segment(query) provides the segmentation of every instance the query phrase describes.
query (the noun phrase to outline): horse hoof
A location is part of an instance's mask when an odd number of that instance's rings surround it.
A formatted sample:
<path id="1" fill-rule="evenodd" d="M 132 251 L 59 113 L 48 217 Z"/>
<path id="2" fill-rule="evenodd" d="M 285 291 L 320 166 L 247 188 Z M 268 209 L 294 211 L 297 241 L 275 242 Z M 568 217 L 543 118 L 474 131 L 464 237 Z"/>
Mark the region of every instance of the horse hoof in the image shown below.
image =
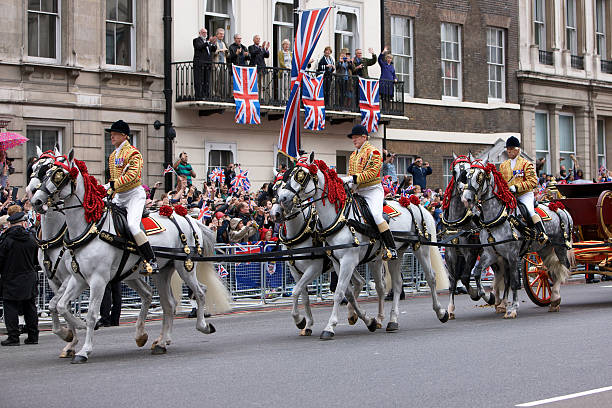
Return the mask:
<path id="1" fill-rule="evenodd" d="M 311 336 L 312 332 L 312 330 L 308 328 L 305 328 L 301 330 L 299 335 L 302 336 Z"/>
<path id="2" fill-rule="evenodd" d="M 306 326 L 306 320 L 304 316 L 296 325 L 298 329 L 304 329 Z"/>
<path id="3" fill-rule="evenodd" d="M 455 313 L 451 313 L 453 312 L 449 313 L 449 320 L 455 320 Z"/>
<path id="4" fill-rule="evenodd" d="M 396 322 L 388 322 L 386 329 L 387 332 L 393 332 L 399 330 L 399 324 Z"/>
<path id="5" fill-rule="evenodd" d="M 378 326 L 378 321 L 377 323 L 376 319 L 372 319 L 370 323 L 367 326 L 368 330 L 371 332 L 375 332 Z"/>
<path id="6" fill-rule="evenodd" d="M 559 302 L 555 305 L 552 304 L 555 302 L 551 302 L 550 306 L 548 311 L 551 312 L 559 312 L 560 310 L 560 299 Z"/>
<path id="7" fill-rule="evenodd" d="M 334 333 L 329 331 L 323 331 L 320 336 L 320 339 L 323 340 L 332 340 L 334 337 Z"/>
<path id="8" fill-rule="evenodd" d="M 69 343 L 73 341 L 74 337 L 73 333 L 72 331 L 68 331 L 68 334 L 63 338 L 65 342 L 69 342 Z"/>
<path id="9" fill-rule="evenodd" d="M 138 347 L 142 347 L 147 343 L 148 339 L 148 335 L 149 334 L 145 333 L 140 337 L 135 339 L 135 341 Z"/>
<path id="10" fill-rule="evenodd" d="M 349 325 L 355 325 L 357 323 L 358 319 L 357 315 L 351 315 L 348 317 L 348 321 Z"/>
<path id="11" fill-rule="evenodd" d="M 68 350 L 66 351 L 62 351 L 60 355 L 59 354 L 59 358 L 70 358 L 74 357 L 75 353 L 75 351 L 73 350 Z"/>
<path id="12" fill-rule="evenodd" d="M 506 312 L 506 307 L 501 306 L 497 305 L 499 306 L 496 306 L 495 313 L 498 314 L 505 314 Z"/>
<path id="13" fill-rule="evenodd" d="M 473 296 L 470 292 L 470 297 L 473 301 L 477 301 L 480 300 L 481 297 L 477 292 L 475 296 Z"/>
<path id="14" fill-rule="evenodd" d="M 160 345 L 155 345 L 155 346 L 152 350 L 152 355 L 159 355 L 166 354 L 167 350 L 166 347 L 158 346 Z"/>
<path id="15" fill-rule="evenodd" d="M 212 334 L 216 332 L 216 329 L 210 322 L 207 326 L 208 330 L 207 332 L 208 334 Z"/>
<path id="16" fill-rule="evenodd" d="M 491 292 L 489 298 L 488 302 L 487 300 L 488 305 L 494 305 L 496 301 L 496 299 L 494 293 Z"/>
<path id="17" fill-rule="evenodd" d="M 514 309 L 513 311 L 507 311 L 505 315 L 504 314 L 504 319 L 515 319 L 517 317 L 517 313 Z"/>
<path id="18" fill-rule="evenodd" d="M 152 344 L 150 348 L 152 350 L 157 346 L 158 342 L 158 340 L 155 340 Z"/>
<path id="19" fill-rule="evenodd" d="M 448 311 L 445 311 L 444 315 L 439 319 L 442 323 L 446 323 L 449 319 L 449 315 Z"/>
<path id="20" fill-rule="evenodd" d="M 382 324 L 381 322 L 377 320 L 377 329 L 382 329 Z"/>
<path id="21" fill-rule="evenodd" d="M 88 358 L 80 355 L 74 355 L 71 361 L 71 364 L 83 364 L 87 362 Z"/>

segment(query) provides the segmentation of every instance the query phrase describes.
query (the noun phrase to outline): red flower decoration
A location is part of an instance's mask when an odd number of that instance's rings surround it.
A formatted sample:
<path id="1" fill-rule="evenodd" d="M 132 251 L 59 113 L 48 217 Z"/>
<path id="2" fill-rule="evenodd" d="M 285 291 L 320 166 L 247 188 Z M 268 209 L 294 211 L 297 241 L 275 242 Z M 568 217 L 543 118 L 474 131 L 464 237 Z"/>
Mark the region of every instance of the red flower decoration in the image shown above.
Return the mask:
<path id="1" fill-rule="evenodd" d="M 549 203 L 548 208 L 553 211 L 564 210 L 565 208 L 564 204 L 558 201 L 554 202 Z"/>
<path id="2" fill-rule="evenodd" d="M 409 197 L 410 203 L 416 205 L 420 205 L 420 201 L 419 197 L 413 194 Z"/>
<path id="3" fill-rule="evenodd" d="M 178 204 L 174 206 L 174 210 L 178 215 L 182 216 L 186 216 L 188 212 L 186 208 L 179 204 Z"/>
<path id="4" fill-rule="evenodd" d="M 72 167 L 69 172 L 71 179 L 76 180 L 76 179 L 78 176 L 79 172 L 77 168 L 76 167 Z"/>
<path id="5" fill-rule="evenodd" d="M 407 197 L 403 196 L 399 199 L 399 201 L 400 205 L 406 208 L 410 205 L 410 201 Z"/>
<path id="6" fill-rule="evenodd" d="M 163 216 L 169 217 L 172 215 L 173 211 L 172 207 L 171 207 L 167 205 L 162 205 L 159 210 L 159 214 Z"/>

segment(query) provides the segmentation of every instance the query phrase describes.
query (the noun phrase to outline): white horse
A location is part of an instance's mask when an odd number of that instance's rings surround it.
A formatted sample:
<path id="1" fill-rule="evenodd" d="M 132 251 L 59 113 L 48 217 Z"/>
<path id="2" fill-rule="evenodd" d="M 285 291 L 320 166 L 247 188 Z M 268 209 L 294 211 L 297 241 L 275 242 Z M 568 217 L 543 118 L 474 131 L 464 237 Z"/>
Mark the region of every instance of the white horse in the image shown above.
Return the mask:
<path id="1" fill-rule="evenodd" d="M 338 308 L 346 292 L 347 298 L 354 308 L 357 314 L 373 332 L 377 326 L 377 319 L 369 319 L 366 314 L 359 309 L 351 293 L 346 291 L 352 274 L 358 264 L 365 261 L 370 265 L 379 294 L 379 304 L 382 303 L 380 291 L 384 296 L 384 288 L 382 284 L 382 260 L 379 254 L 382 249 L 382 244 L 348 226 L 345 218 L 350 212 L 346 210 L 346 202 L 339 212 L 331 202 L 326 181 L 328 177 L 335 183 L 340 182 L 334 172 L 327 170 L 327 166 L 321 161 L 314 162 L 314 151 L 307 160 L 301 160 L 291 172 L 285 185 L 278 190 L 278 201 L 286 212 L 291 212 L 293 206 L 313 199 L 319 219 L 318 226 L 319 233 L 324 237 L 327 246 L 331 246 L 354 243 L 358 246 L 333 250 L 329 252 L 338 277 L 338 285 L 334 297 L 334 304 L 331 316 L 326 327 L 320 337 L 323 341 L 334 338 L 334 330 L 338 320 Z M 415 254 L 421 263 L 432 291 L 433 307 L 440 321 L 446 322 L 449 316 L 438 300 L 436 290 L 436 281 L 448 288 L 448 278 L 439 251 L 434 246 L 427 248 L 420 246 L 415 249 Z M 391 220 L 390 227 L 393 231 L 415 232 L 423 226 L 435 241 L 435 225 L 432 216 L 426 211 L 422 211 L 416 206 L 409 210 L 394 203 L 393 207 L 401 214 Z M 403 253 L 402 244 L 397 259 L 390 262 L 394 295 L 393 306 L 387 330 L 391 331 L 399 329 L 397 321 L 399 304 L 400 288 L 402 284 L 400 266 Z M 354 214 L 348 217 L 362 223 L 362 219 L 356 219 Z M 358 244 L 370 242 L 368 246 Z"/>
<path id="2" fill-rule="evenodd" d="M 59 355 L 60 358 L 72 358 L 75 354 L 75 349 L 78 342 L 77 331 L 74 325 L 67 321 L 68 329 L 60 324 L 57 303 L 65 291 L 67 285 L 72 273 L 66 261 L 69 257 L 67 252 L 63 247 L 63 239 L 66 223 L 66 215 L 60 211 L 49 211 L 40 215 L 40 230 L 38 240 L 39 245 L 38 260 L 54 293 L 48 305 L 50 314 L 52 318 L 52 332 L 68 343 Z M 148 337 L 144 329 L 145 322 L 152 299 L 152 289 L 142 278 L 126 281 L 127 285 L 138 293 L 141 298 L 141 310 L 137 320 L 135 341 L 140 348 L 145 345 Z M 50 167 L 54 164 L 55 160 L 65 160 L 57 148 L 52 152 L 43 153 L 37 145 L 38 159 L 32 164 L 32 174 L 26 192 L 30 198 L 40 186 L 43 178 Z"/>
<path id="3" fill-rule="evenodd" d="M 71 150 L 66 164 L 56 162 L 43 179 L 40 187 L 32 196 L 32 204 L 37 211 L 45 213 L 48 205 L 58 207 L 66 213 L 67 235 L 71 240 L 67 246 L 72 247 L 70 257 L 66 261 L 74 271 L 57 305 L 58 310 L 64 318 L 76 327 L 87 329 L 85 343 L 73 358 L 72 363 L 85 363 L 93 350 L 94 327 L 99 316 L 100 305 L 107 283 L 118 274 L 129 273 L 125 281 L 139 280 L 137 268 L 140 257 L 130 254 L 121 271 L 120 268 L 123 251 L 100 239 L 100 230 L 116 233 L 111 217 L 107 216 L 102 225 L 98 227 L 95 222 L 86 223 L 83 203 L 85 198 L 85 182 L 82 172 L 75 161 Z M 214 326 L 205 323 L 204 310 L 206 286 L 199 284 L 196 278 L 196 267 L 180 260 L 161 259 L 159 261 L 160 273 L 153 276 L 159 292 L 163 313 L 162 330 L 153 347 L 153 354 L 162 354 L 166 352 L 166 347 L 171 341 L 172 324 L 176 303 L 171 291 L 170 280 L 175 268 L 183 280 L 194 292 L 198 306 L 196 327 L 199 331 L 209 334 L 215 332 Z M 154 246 L 172 249 L 182 249 L 186 245 L 193 248 L 196 243 L 195 236 L 201 244 L 204 255 L 212 255 L 214 251 L 215 233 L 197 221 L 188 217 L 172 216 L 184 235 L 185 243 L 180 239 L 178 229 L 170 218 L 156 214 L 152 216 L 166 231 L 150 236 L 150 242 Z M 229 311 L 229 294 L 210 263 L 201 263 L 207 274 L 209 297 L 215 305 L 217 311 Z M 82 292 L 88 285 L 90 289 L 90 302 L 85 325 L 69 313 L 68 303 Z M 84 241 L 83 245 L 75 244 Z"/>

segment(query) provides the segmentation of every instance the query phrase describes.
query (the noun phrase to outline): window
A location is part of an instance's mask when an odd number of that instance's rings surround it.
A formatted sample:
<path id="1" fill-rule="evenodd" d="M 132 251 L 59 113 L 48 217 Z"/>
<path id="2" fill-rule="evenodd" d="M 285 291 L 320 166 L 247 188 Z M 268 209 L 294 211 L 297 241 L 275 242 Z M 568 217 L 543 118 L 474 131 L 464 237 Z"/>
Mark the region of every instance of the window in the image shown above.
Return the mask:
<path id="1" fill-rule="evenodd" d="M 205 7 L 204 26 L 208 31 L 208 37 L 215 35 L 218 28 L 222 28 L 226 31 L 224 41 L 227 42 L 233 42 L 233 32 L 231 32 L 232 25 L 231 22 L 232 14 L 231 9 L 231 0 L 205 0 L 206 5 Z"/>
<path id="2" fill-rule="evenodd" d="M 452 171 L 451 167 L 454 160 L 452 157 L 447 157 L 443 158 L 443 185 L 446 186 L 449 184 L 452 177 Z"/>
<path id="3" fill-rule="evenodd" d="M 534 0 L 534 9 L 533 13 L 534 17 L 534 43 L 538 46 L 539 50 L 546 50 L 546 31 L 545 8 L 545 0 Z"/>
<path id="4" fill-rule="evenodd" d="M 487 33 L 487 52 L 489 75 L 488 79 L 489 91 L 489 99 L 504 100 L 505 92 L 505 71 L 504 30 L 496 28 L 488 28 Z"/>
<path id="5" fill-rule="evenodd" d="M 28 56 L 42 58 L 54 59 L 59 60 L 60 29 L 61 29 L 59 9 L 60 5 L 58 0 L 28 0 L 27 4 L 28 24 Z"/>
<path id="6" fill-rule="evenodd" d="M 287 38 L 292 45 L 294 40 L 293 25 L 293 5 L 291 1 L 283 0 L 279 0 L 275 2 L 274 17 L 274 28 L 273 26 L 274 44 L 277 52 L 273 52 L 274 66 L 279 66 L 278 53 L 282 48 L 282 41 Z M 293 53 L 291 46 L 290 49 Z"/>
<path id="7" fill-rule="evenodd" d="M 213 169 L 217 167 L 221 167 L 222 169 L 226 168 L 228 164 L 233 163 L 233 152 L 228 150 L 210 150 L 209 153 L 208 160 L 207 177 Z"/>
<path id="8" fill-rule="evenodd" d="M 566 19 L 566 47 L 570 52 L 571 55 L 578 55 L 577 35 L 576 12 L 576 0 L 566 0 L 566 11 L 565 15 Z"/>
<path id="9" fill-rule="evenodd" d="M 283 165 L 288 170 L 292 168 L 293 164 L 293 163 L 289 158 L 289 157 L 279 152 L 278 154 L 277 152 L 276 163 L 276 168 L 277 170 L 281 168 Z"/>
<path id="10" fill-rule="evenodd" d="M 575 139 L 574 116 L 571 114 L 560 114 L 559 119 L 559 144 L 560 156 L 562 159 L 561 164 L 565 166 L 568 171 L 573 167 L 573 163 L 570 157 L 570 154 L 575 154 Z"/>
<path id="11" fill-rule="evenodd" d="M 391 49 L 394 55 L 394 66 L 399 80 L 404 82 L 408 94 L 413 95 L 413 88 L 412 84 L 413 72 L 412 48 L 413 28 L 413 23 L 412 19 L 391 16 Z"/>
<path id="12" fill-rule="evenodd" d="M 596 32 L 596 45 L 597 53 L 602 58 L 600 59 L 605 60 L 607 56 L 605 26 L 605 13 L 606 7 L 605 0 L 596 0 L 596 20 L 595 24 Z"/>
<path id="13" fill-rule="evenodd" d="M 598 169 L 606 168 L 606 155 L 605 132 L 605 121 L 601 119 L 597 120 L 597 159 Z"/>
<path id="14" fill-rule="evenodd" d="M 52 150 L 58 144 L 61 152 L 62 146 L 62 130 L 57 128 L 32 127 L 28 127 L 26 132 L 28 140 L 26 147 L 26 154 L 27 158 L 33 157 L 37 157 L 36 152 L 36 147 L 38 146 L 44 151 Z"/>
<path id="15" fill-rule="evenodd" d="M 543 157 L 545 160 L 544 165 L 541 171 L 547 174 L 550 174 L 550 155 L 549 140 L 550 142 L 549 133 L 549 116 L 548 112 L 535 112 L 535 129 L 536 151 L 536 161 Z"/>
<path id="16" fill-rule="evenodd" d="M 415 156 L 398 155 L 395 159 L 396 173 L 398 176 L 408 174 L 407 169 L 409 166 L 413 161 L 415 157 Z"/>
<path id="17" fill-rule="evenodd" d="M 461 57 L 460 36 L 461 32 L 459 25 L 446 23 L 441 24 L 441 52 L 442 66 L 443 96 L 461 99 L 461 85 L 460 81 L 461 73 Z"/>
<path id="18" fill-rule="evenodd" d="M 105 154 L 104 158 L 105 170 L 104 177 L 105 181 L 108 181 L 109 174 L 109 170 L 108 159 L 110 155 L 116 148 L 111 142 L 110 137 L 110 133 L 105 131 L 104 136 L 104 150 Z M 138 148 L 138 138 L 139 132 L 131 130 L 132 134 L 128 140 L 133 146 Z"/>
<path id="19" fill-rule="evenodd" d="M 341 48 L 347 48 L 351 54 L 356 47 L 357 42 L 356 38 L 357 28 L 357 18 L 356 11 L 348 11 L 350 9 L 342 8 L 336 13 L 335 34 L 335 56 L 337 61 Z"/>
<path id="20" fill-rule="evenodd" d="M 106 0 L 106 64 L 125 67 L 133 67 L 135 62 L 135 44 L 134 13 L 134 0 Z"/>

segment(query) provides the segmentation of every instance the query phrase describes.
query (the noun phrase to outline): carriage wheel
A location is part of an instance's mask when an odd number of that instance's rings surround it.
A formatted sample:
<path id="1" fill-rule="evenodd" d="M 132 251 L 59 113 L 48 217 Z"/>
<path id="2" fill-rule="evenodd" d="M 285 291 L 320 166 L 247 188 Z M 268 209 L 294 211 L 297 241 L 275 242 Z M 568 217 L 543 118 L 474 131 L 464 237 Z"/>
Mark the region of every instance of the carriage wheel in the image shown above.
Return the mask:
<path id="1" fill-rule="evenodd" d="M 612 239 L 612 233 L 609 229 L 605 222 L 604 215 L 604 210 L 606 198 L 612 200 L 612 191 L 606 190 L 599 195 L 596 207 L 598 215 L 600 227 L 603 232 L 608 239 Z"/>
<path id="2" fill-rule="evenodd" d="M 553 284 L 541 259 L 539 255 L 535 253 L 528 253 L 523 259 L 523 280 L 526 293 L 533 303 L 541 307 L 548 306 L 551 301 L 551 288 Z"/>

